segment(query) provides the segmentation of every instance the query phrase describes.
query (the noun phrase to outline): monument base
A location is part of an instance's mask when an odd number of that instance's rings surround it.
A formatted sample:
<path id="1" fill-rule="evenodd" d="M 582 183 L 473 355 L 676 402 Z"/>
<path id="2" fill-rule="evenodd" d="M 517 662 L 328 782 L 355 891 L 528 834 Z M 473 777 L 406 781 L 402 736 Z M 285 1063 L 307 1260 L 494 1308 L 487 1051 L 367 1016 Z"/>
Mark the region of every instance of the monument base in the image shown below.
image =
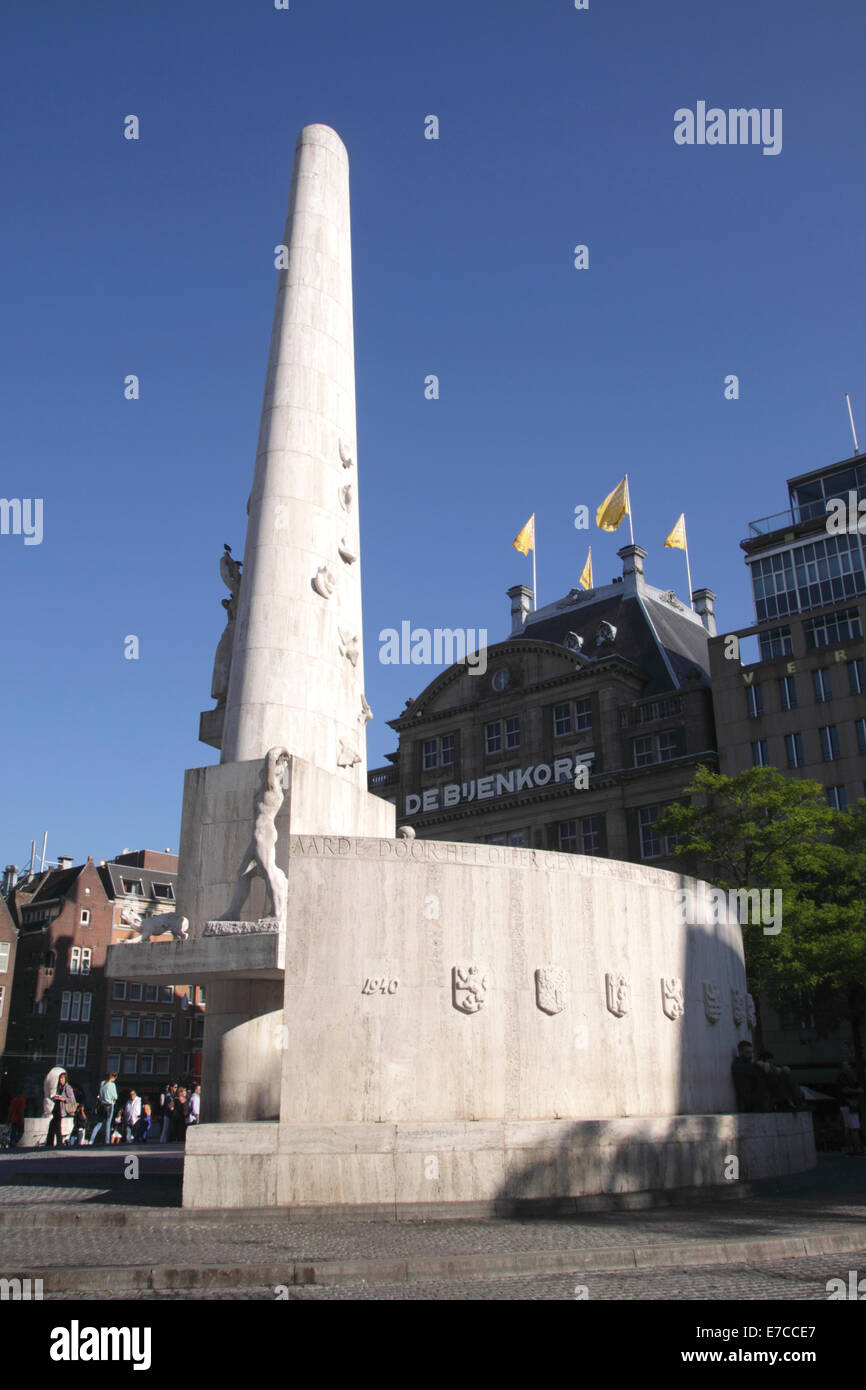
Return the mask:
<path id="1" fill-rule="evenodd" d="M 188 1131 L 184 1173 L 183 1206 L 203 1208 L 279 1207 L 302 1210 L 413 1209 L 462 1206 L 494 1209 L 522 1202 L 537 1204 L 604 1194 L 643 1193 L 696 1187 L 725 1186 L 814 1168 L 816 1160 L 811 1114 L 768 1113 L 579 1120 L 299 1125 L 272 1123 L 206 1124 Z"/>

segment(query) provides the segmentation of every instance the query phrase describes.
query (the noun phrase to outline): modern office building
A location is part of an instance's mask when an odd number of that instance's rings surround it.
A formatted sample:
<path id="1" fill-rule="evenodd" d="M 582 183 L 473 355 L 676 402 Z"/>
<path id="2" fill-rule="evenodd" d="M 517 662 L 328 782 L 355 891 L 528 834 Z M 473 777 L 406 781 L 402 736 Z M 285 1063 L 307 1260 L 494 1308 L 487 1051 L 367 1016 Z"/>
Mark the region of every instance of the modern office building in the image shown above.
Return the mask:
<path id="1" fill-rule="evenodd" d="M 530 590 L 521 584 L 510 590 L 512 629 L 506 640 L 488 647 L 475 667 L 459 661 L 438 675 L 390 724 L 400 736 L 391 766 L 370 772 L 369 789 L 397 803 L 399 823 L 411 824 L 419 837 L 545 848 L 676 867 L 654 825 L 664 805 L 679 798 L 701 762 L 716 766 L 716 744 L 709 679 L 708 640 L 715 631 L 712 591 L 695 591 L 694 607 L 646 583 L 643 548 L 629 544 L 618 552 L 623 562 L 623 576 L 592 590 L 575 589 L 558 601 L 532 612 Z"/>
<path id="2" fill-rule="evenodd" d="M 756 620 L 753 625 L 709 640 L 709 656 L 721 771 L 732 776 L 752 766 L 773 766 L 787 773 L 822 783 L 830 806 L 846 811 L 866 795 L 866 520 L 857 521 L 858 504 L 866 497 L 866 461 L 857 456 L 788 481 L 789 505 L 783 512 L 749 522 L 748 535 L 741 543 L 751 575 Z M 832 997 L 820 994 L 787 1001 L 781 1008 L 762 998 L 763 1038 L 770 1050 L 819 1084 L 833 1082 L 851 1038 L 847 1025 L 838 1026 Z M 840 530 L 838 520 L 843 500 L 846 523 Z"/>

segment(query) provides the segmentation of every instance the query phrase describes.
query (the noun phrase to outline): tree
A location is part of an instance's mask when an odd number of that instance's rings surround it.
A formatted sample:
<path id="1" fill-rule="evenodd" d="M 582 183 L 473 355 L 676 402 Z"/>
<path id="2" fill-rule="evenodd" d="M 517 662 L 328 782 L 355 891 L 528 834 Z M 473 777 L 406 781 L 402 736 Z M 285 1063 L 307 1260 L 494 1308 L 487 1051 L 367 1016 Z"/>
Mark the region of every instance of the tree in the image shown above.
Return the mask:
<path id="1" fill-rule="evenodd" d="M 859 1083 L 865 1089 L 864 1033 L 866 1029 L 866 909 L 863 886 L 866 881 L 866 801 L 860 801 L 858 810 L 843 813 L 830 809 L 820 783 L 786 776 L 774 768 L 752 768 L 732 778 L 700 768 L 684 794 L 697 799 L 695 803 L 671 805 L 657 824 L 660 834 L 677 836 L 675 855 L 690 872 L 726 890 L 765 888 L 781 891 L 781 932 L 766 935 L 760 922 L 742 922 L 747 972 L 752 993 L 770 992 L 781 999 L 822 990 L 836 991 L 841 1014 L 850 1021 Z"/>

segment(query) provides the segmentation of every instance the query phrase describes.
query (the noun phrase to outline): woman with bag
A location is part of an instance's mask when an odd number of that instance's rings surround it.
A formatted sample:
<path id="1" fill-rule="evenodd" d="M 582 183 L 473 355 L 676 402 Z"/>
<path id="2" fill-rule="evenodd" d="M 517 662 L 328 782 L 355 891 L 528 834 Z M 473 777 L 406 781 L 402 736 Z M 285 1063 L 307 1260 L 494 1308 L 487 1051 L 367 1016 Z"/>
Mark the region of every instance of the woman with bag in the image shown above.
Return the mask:
<path id="1" fill-rule="evenodd" d="M 62 1120 L 67 1117 L 71 1117 L 76 1114 L 77 1104 L 73 1091 L 67 1080 L 66 1072 L 60 1072 L 54 1094 L 50 1098 L 53 1103 L 53 1110 L 45 1143 L 45 1147 L 54 1147 L 56 1138 L 57 1146 L 62 1146 Z"/>

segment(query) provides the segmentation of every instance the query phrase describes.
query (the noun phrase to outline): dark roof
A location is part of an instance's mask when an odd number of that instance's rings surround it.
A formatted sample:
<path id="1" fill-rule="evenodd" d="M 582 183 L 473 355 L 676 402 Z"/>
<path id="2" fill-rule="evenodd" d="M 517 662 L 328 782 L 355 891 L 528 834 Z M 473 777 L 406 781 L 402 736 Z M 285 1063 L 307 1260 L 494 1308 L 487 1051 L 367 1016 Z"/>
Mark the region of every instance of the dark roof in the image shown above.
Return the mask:
<path id="1" fill-rule="evenodd" d="M 565 646 L 567 633 L 574 632 L 583 639 L 582 656 L 591 660 L 616 654 L 632 662 L 646 677 L 645 696 L 693 686 L 696 682 L 709 687 L 708 634 L 704 626 L 656 595 L 658 591 L 647 588 L 640 596 L 627 592 L 614 592 L 608 587 L 595 598 L 578 596 L 567 608 L 564 599 L 553 614 L 548 608 L 536 621 L 532 613 L 521 633 L 512 637 L 510 641 L 539 640 Z M 617 629 L 613 643 L 597 645 L 596 637 L 602 621 Z"/>
<path id="2" fill-rule="evenodd" d="M 67 869 L 58 869 L 47 871 L 42 882 L 32 897 L 28 897 L 24 906 L 30 906 L 35 904 L 65 897 L 74 885 L 84 866 L 80 865 Z M 23 892 L 27 892 L 26 883 L 21 885 Z"/>
<path id="3" fill-rule="evenodd" d="M 154 881 L 161 884 L 167 883 L 176 884 L 178 876 L 176 872 L 168 870 L 141 867 L 124 863 L 110 862 L 99 866 L 99 872 L 108 895 L 112 899 L 131 896 L 123 888 L 123 879 L 141 881 L 143 890 L 143 897 L 154 898 L 153 885 Z"/>

